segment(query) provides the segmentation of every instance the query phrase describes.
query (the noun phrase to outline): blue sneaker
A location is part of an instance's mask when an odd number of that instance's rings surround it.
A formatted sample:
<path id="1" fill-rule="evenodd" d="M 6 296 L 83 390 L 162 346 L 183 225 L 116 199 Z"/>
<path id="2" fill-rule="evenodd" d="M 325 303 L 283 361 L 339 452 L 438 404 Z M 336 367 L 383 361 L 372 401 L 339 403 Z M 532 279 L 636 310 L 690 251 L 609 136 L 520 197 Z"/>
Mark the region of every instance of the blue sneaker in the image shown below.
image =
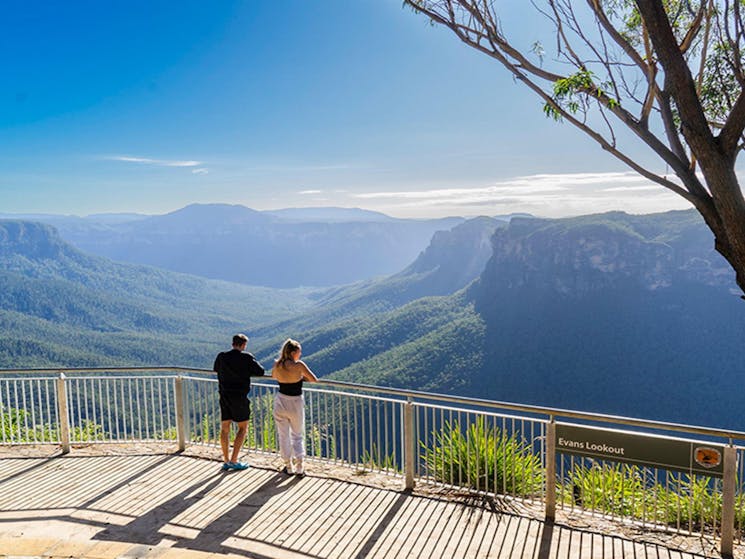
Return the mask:
<path id="1" fill-rule="evenodd" d="M 221 470 L 224 471 L 228 471 L 230 468 L 230 462 L 224 462 L 221 467 Z"/>
<path id="2" fill-rule="evenodd" d="M 228 463 L 229 468 L 230 468 L 234 470 L 245 470 L 249 468 L 249 464 L 242 462 L 232 462 Z"/>

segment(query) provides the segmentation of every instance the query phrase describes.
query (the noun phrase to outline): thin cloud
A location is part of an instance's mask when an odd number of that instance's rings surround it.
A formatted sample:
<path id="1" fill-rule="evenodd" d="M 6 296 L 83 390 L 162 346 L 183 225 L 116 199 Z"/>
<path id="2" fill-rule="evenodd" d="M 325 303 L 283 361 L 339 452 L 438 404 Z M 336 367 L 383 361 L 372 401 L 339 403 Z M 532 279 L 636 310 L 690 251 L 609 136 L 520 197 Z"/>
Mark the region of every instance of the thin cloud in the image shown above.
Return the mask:
<path id="1" fill-rule="evenodd" d="M 304 173 L 327 172 L 343 171 L 364 169 L 365 167 L 359 165 L 347 164 L 334 164 L 304 165 L 288 163 L 289 164 L 252 165 L 244 167 L 244 171 L 249 172 L 269 172 L 273 173 L 280 172 L 300 172 Z"/>
<path id="2" fill-rule="evenodd" d="M 505 184 L 481 188 L 445 189 L 440 189 L 420 191 L 405 191 L 397 192 L 393 191 L 356 194 L 355 198 L 368 199 L 374 199 L 378 198 L 431 200 L 436 199 L 448 199 L 461 200 L 465 197 L 490 197 L 512 193 L 518 194 L 552 192 L 566 190 L 566 187 L 557 185 L 520 185 L 516 186 Z"/>
<path id="3" fill-rule="evenodd" d="M 390 199 L 427 201 L 438 205 L 447 199 L 460 204 L 468 204 L 512 196 L 523 197 L 530 195 L 544 195 L 570 191 L 603 185 L 625 183 L 623 187 L 610 187 L 628 189 L 651 189 L 660 187 L 652 185 L 644 178 L 633 172 L 624 173 L 614 172 L 610 173 L 589 173 L 543 174 L 517 177 L 499 182 L 491 186 L 478 188 L 454 188 L 413 191 L 388 191 L 357 194 L 355 198 L 366 199 Z M 610 188 L 603 191 L 612 191 Z"/>
<path id="4" fill-rule="evenodd" d="M 123 156 L 113 156 L 105 158 L 110 160 L 130 163 L 134 163 L 151 165 L 169 167 L 197 167 L 203 164 L 203 162 L 192 160 L 166 160 L 141 157 Z"/>
<path id="5" fill-rule="evenodd" d="M 620 209 L 634 213 L 647 213 L 672 209 L 681 209 L 691 206 L 686 201 L 634 172 L 540 174 L 510 178 L 482 187 L 444 188 L 422 190 L 382 191 L 355 194 L 354 198 L 364 202 L 373 209 L 399 215 L 417 214 L 422 216 L 464 213 L 468 214 L 477 213 L 503 213 L 507 211 L 524 211 L 538 215 L 555 217 Z"/>
<path id="6" fill-rule="evenodd" d="M 324 191 L 320 190 L 305 190 L 298 192 L 298 194 L 303 195 L 311 195 L 320 194 Z"/>
<path id="7" fill-rule="evenodd" d="M 626 192 L 649 191 L 655 191 L 660 189 L 662 187 L 659 185 L 643 185 L 641 186 L 628 186 L 614 187 L 602 189 L 602 192 Z"/>
<path id="8" fill-rule="evenodd" d="M 195 169 L 191 170 L 192 174 L 201 175 L 205 175 L 209 173 L 209 170 L 206 168 L 197 168 Z"/>
<path id="9" fill-rule="evenodd" d="M 534 183 L 538 182 L 542 183 L 559 184 L 581 185 L 613 183 L 644 182 L 648 181 L 635 172 L 604 172 L 602 173 L 576 173 L 554 174 L 540 174 L 518 177 L 510 182 L 519 183 Z"/>

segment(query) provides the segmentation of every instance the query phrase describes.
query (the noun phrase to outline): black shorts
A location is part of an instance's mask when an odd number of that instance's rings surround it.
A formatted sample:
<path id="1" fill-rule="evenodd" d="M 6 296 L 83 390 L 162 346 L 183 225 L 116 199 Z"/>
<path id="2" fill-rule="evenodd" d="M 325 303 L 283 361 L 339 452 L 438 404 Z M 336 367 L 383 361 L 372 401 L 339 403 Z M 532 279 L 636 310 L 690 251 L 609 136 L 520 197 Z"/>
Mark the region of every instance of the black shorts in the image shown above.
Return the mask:
<path id="1" fill-rule="evenodd" d="M 239 422 L 247 421 L 250 417 L 250 403 L 246 394 L 239 392 L 221 392 L 219 402 L 220 402 L 221 420 Z"/>

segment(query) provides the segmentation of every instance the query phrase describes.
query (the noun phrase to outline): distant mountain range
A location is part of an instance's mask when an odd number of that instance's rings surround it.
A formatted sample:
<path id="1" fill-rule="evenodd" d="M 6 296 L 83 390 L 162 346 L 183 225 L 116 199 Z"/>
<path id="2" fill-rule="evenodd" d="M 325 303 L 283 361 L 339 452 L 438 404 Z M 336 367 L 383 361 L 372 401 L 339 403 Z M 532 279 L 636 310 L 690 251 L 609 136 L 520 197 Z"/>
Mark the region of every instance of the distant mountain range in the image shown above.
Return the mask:
<path id="1" fill-rule="evenodd" d="M 292 335 L 303 343 L 305 359 L 317 373 L 339 379 L 669 421 L 742 429 L 739 386 L 744 375 L 745 304 L 736 294 L 733 271 L 713 249 L 713 236 L 693 211 L 636 216 L 618 212 L 560 220 L 514 217 L 510 223 L 491 218 L 468 219 L 434 234 L 428 246 L 395 274 L 338 287 L 310 290 L 275 290 L 206 280 L 144 266 L 118 264 L 71 247 L 50 226 L 14 221 L 0 222 L 0 263 L 4 288 L 0 297 L 0 319 L 5 335 L 0 342 L 0 367 L 111 364 L 179 364 L 209 367 L 213 355 L 235 329 L 249 332 L 251 349 L 269 367 L 282 339 Z M 241 223 L 246 209 L 225 207 L 221 218 L 203 224 L 203 235 L 230 223 L 231 211 Z M 190 214 L 178 212 L 156 226 L 167 229 L 178 222 L 193 223 Z M 252 222 L 276 223 L 277 217 L 260 214 Z M 147 224 L 149 217 L 129 224 Z"/>
<path id="2" fill-rule="evenodd" d="M 447 230 L 465 220 L 457 217 L 427 220 L 395 219 L 380 213 L 357 209 L 333 208 L 298 208 L 270 211 L 257 211 L 238 205 L 215 204 L 207 205 L 194 204 L 164 215 L 146 216 L 115 214 L 84 217 L 40 215 L 33 218 L 54 225 L 62 237 L 81 250 L 118 261 L 150 265 L 174 271 L 245 284 L 284 288 L 292 287 L 340 285 L 395 273 L 410 263 L 426 246 L 436 230 Z"/>

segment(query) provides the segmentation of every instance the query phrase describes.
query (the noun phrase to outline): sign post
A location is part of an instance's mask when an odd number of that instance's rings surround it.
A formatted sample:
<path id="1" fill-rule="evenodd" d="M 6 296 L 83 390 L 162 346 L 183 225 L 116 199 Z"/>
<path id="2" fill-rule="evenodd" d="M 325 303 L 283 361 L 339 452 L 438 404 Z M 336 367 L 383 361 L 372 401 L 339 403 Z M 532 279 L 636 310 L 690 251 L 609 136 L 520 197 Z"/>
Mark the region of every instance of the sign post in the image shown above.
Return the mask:
<path id="1" fill-rule="evenodd" d="M 546 494 L 545 501 L 545 517 L 547 521 L 552 522 L 555 520 L 556 508 L 556 424 L 552 415 L 546 427 L 546 485 L 545 490 Z"/>

